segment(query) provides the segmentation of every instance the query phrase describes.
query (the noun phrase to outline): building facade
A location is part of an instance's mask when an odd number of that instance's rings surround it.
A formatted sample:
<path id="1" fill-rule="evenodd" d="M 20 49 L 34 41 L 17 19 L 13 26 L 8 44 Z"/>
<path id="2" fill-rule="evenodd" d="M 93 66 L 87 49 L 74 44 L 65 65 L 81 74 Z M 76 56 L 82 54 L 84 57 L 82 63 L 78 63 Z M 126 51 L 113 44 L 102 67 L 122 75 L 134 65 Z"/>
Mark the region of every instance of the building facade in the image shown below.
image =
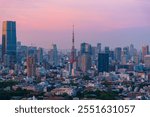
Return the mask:
<path id="1" fill-rule="evenodd" d="M 109 54 L 107 53 L 99 53 L 98 56 L 98 72 L 108 72 L 109 70 Z"/>
<path id="2" fill-rule="evenodd" d="M 2 61 L 5 62 L 4 58 L 5 59 L 7 58 L 8 61 L 9 59 L 7 66 L 10 67 L 14 67 L 14 66 L 16 62 L 16 39 L 17 41 L 16 36 L 16 22 L 14 21 L 5 21 L 3 22 L 2 33 Z"/>

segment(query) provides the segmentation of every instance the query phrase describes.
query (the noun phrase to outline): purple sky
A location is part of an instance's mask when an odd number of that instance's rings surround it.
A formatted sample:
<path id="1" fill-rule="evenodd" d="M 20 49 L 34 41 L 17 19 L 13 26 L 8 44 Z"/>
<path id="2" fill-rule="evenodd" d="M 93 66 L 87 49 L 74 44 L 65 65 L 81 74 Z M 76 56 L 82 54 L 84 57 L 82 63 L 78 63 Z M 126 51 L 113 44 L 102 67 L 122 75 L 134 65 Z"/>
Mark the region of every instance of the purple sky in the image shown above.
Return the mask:
<path id="1" fill-rule="evenodd" d="M 17 21 L 17 36 L 18 40 L 22 42 L 23 44 L 39 46 L 47 48 L 50 48 L 52 43 L 56 43 L 60 49 L 67 49 L 71 48 L 72 28 L 72 24 L 76 25 L 75 26 L 75 31 L 76 47 L 80 48 L 79 47 L 81 42 L 88 42 L 92 44 L 92 45 L 96 45 L 96 43 L 101 42 L 103 46 L 111 46 L 112 48 L 118 46 L 126 46 L 133 42 L 136 47 L 140 47 L 143 45 L 150 43 L 150 1 L 148 0 L 0 0 L 0 26 L 2 28 L 2 21 L 7 20 L 13 20 Z M 0 28 L 0 36 L 2 31 Z"/>

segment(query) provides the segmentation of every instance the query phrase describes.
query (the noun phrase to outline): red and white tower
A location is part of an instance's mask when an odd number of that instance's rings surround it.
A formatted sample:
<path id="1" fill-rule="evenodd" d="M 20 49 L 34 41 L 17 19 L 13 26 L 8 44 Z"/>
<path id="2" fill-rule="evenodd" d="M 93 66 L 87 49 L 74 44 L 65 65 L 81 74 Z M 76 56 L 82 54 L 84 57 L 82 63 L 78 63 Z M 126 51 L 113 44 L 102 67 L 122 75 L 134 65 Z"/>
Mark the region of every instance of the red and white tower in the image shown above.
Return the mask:
<path id="1" fill-rule="evenodd" d="M 73 26 L 72 39 L 72 44 L 71 57 L 70 62 L 72 65 L 75 61 L 75 47 L 74 42 L 75 44 L 74 31 L 74 24 Z"/>
<path id="2" fill-rule="evenodd" d="M 76 65 L 75 52 L 75 42 L 74 29 L 74 24 L 73 26 L 72 39 L 72 47 L 71 51 L 70 64 L 70 75 L 74 76 L 75 74 Z"/>

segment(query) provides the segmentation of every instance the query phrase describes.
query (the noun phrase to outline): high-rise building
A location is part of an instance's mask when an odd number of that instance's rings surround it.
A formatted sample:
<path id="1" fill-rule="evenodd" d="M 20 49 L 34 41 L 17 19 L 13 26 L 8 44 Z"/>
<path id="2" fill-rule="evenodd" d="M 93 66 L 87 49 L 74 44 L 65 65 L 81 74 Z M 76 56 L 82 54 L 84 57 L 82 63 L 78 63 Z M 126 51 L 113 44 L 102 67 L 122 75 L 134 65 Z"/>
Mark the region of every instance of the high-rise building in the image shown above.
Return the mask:
<path id="1" fill-rule="evenodd" d="M 149 46 L 147 45 L 148 46 L 143 46 L 142 49 L 142 58 L 144 61 L 144 56 L 149 54 Z"/>
<path id="2" fill-rule="evenodd" d="M 40 65 L 43 61 L 43 49 L 42 48 L 38 48 L 37 53 L 37 60 Z"/>
<path id="3" fill-rule="evenodd" d="M 8 58 L 9 62 L 7 63 L 9 63 L 9 67 L 14 67 L 14 65 L 16 62 L 16 22 L 14 21 L 5 21 L 3 22 L 2 35 L 2 60 L 4 63 L 4 57 Z"/>
<path id="4" fill-rule="evenodd" d="M 150 55 L 145 55 L 144 57 L 144 61 L 145 67 L 146 67 L 150 68 Z"/>
<path id="5" fill-rule="evenodd" d="M 35 58 L 32 56 L 28 56 L 27 59 L 27 75 L 28 77 L 32 77 L 35 76 L 36 72 L 36 65 Z"/>
<path id="6" fill-rule="evenodd" d="M 106 45 L 105 49 L 105 53 L 108 53 L 109 55 L 110 51 L 109 47 L 107 47 Z"/>
<path id="7" fill-rule="evenodd" d="M 97 46 L 97 54 L 101 52 L 101 43 L 98 43 Z"/>
<path id="8" fill-rule="evenodd" d="M 81 43 L 81 54 L 83 54 L 87 53 L 91 55 L 92 53 L 92 48 L 90 44 L 86 43 Z"/>
<path id="9" fill-rule="evenodd" d="M 91 55 L 92 66 L 93 66 L 97 65 L 97 61 L 95 60 L 97 60 L 96 56 L 97 57 L 96 49 L 98 49 L 96 47 L 92 47 L 92 57 Z"/>
<path id="10" fill-rule="evenodd" d="M 96 47 L 92 47 L 92 58 L 95 59 L 96 57 Z"/>
<path id="11" fill-rule="evenodd" d="M 116 47 L 118 48 L 115 48 L 114 55 L 115 53 L 115 59 L 117 62 L 121 62 L 121 57 L 122 49 L 120 47 Z"/>
<path id="12" fill-rule="evenodd" d="M 128 47 L 124 47 L 123 50 L 123 54 L 126 55 L 127 58 L 125 59 L 129 60 L 129 55 L 130 57 L 129 52 L 129 47 L 127 46 Z M 134 53 L 134 50 L 133 51 Z"/>
<path id="13" fill-rule="evenodd" d="M 55 44 L 53 44 L 53 62 L 56 67 L 58 64 L 58 52 L 57 45 Z"/>
<path id="14" fill-rule="evenodd" d="M 110 60 L 113 61 L 115 58 L 114 51 L 112 50 L 110 50 L 109 55 Z"/>
<path id="15" fill-rule="evenodd" d="M 125 63 L 126 65 L 129 60 L 129 47 L 124 47 L 122 52 L 121 59 L 121 64 L 125 65 Z"/>
<path id="16" fill-rule="evenodd" d="M 86 53 L 84 54 L 82 54 L 81 57 L 81 69 L 83 73 L 84 71 L 84 73 L 91 69 L 91 58 L 90 54 Z"/>
<path id="17" fill-rule="evenodd" d="M 109 54 L 107 53 L 99 53 L 98 56 L 98 71 L 101 72 L 108 72 L 109 70 Z"/>
<path id="18" fill-rule="evenodd" d="M 54 66 L 57 66 L 58 64 L 58 53 L 57 46 L 58 45 L 54 44 L 52 45 L 52 49 L 48 52 L 49 56 L 49 63 Z"/>
<path id="19" fill-rule="evenodd" d="M 84 71 L 84 73 L 91 69 L 92 61 L 91 56 L 92 58 L 92 48 L 90 44 L 86 43 L 81 43 L 81 51 L 80 49 L 81 53 L 81 58 L 80 56 L 81 62 L 81 69 L 83 73 Z"/>
<path id="20" fill-rule="evenodd" d="M 133 44 L 131 44 L 130 47 L 130 57 L 131 59 L 134 55 L 134 51 L 135 49 Z"/>

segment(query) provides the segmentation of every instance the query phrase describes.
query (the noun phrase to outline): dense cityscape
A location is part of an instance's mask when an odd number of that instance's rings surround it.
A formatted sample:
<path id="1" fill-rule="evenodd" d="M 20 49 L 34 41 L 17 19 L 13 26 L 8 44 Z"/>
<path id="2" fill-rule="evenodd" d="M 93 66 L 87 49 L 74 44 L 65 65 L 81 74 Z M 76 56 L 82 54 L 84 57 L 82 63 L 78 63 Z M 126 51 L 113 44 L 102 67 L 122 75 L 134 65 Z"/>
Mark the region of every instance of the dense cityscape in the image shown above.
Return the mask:
<path id="1" fill-rule="evenodd" d="M 0 45 L 0 99 L 3 100 L 150 100 L 150 58 L 149 45 L 142 45 L 141 48 L 136 49 L 133 44 L 127 45 L 129 46 L 112 48 L 104 45 L 99 42 L 96 46 L 90 45 L 92 44 L 81 41 L 80 49 L 76 49 L 75 42 L 75 34 L 74 27 L 73 25 L 72 38 L 69 40 L 72 41 L 72 45 L 70 45 L 70 50 L 58 50 L 57 44 L 53 44 L 51 49 L 48 50 L 44 48 L 39 47 L 22 45 L 22 43 L 17 40 L 16 27 L 16 21 L 4 21 L 2 25 L 2 45 Z"/>

